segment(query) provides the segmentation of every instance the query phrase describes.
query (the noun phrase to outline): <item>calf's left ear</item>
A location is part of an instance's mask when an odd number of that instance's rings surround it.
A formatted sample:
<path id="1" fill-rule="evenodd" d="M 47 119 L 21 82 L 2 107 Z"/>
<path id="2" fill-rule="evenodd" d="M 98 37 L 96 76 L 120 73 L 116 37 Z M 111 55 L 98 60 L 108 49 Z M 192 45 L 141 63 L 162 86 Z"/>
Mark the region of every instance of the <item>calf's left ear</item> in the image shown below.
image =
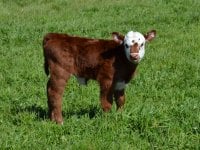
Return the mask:
<path id="1" fill-rule="evenodd" d="M 152 40 L 156 37 L 156 30 L 152 30 L 148 32 L 146 32 L 148 33 L 144 35 L 146 41 L 148 42 Z"/>
<path id="2" fill-rule="evenodd" d="M 121 44 L 122 44 L 124 40 L 124 36 L 117 32 L 113 32 L 112 35 L 113 40 L 118 43 Z"/>

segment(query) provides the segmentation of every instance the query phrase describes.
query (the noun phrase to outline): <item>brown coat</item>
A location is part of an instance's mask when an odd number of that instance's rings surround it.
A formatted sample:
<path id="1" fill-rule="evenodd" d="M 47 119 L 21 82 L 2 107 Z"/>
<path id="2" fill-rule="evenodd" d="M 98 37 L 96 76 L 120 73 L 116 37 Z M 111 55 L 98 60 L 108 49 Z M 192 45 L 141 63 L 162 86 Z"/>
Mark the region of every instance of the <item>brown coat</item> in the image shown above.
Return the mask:
<path id="1" fill-rule="evenodd" d="M 43 45 L 45 62 L 45 71 L 47 75 L 50 74 L 49 80 L 47 84 L 47 91 L 49 111 L 50 119 L 59 123 L 63 123 L 61 106 L 62 102 L 62 97 L 67 80 L 69 79 L 71 75 L 74 75 L 84 83 L 86 84 L 89 79 L 92 79 L 98 81 L 100 88 L 100 97 L 102 109 L 105 111 L 109 111 L 111 108 L 114 96 L 118 109 L 124 105 L 125 100 L 124 91 L 124 87 L 121 88 L 117 87 L 121 84 L 127 84 L 131 79 L 136 69 L 137 64 L 130 62 L 126 57 L 124 50 L 124 44 L 122 44 L 125 37 L 121 35 L 117 32 L 113 33 L 114 40 L 94 39 L 80 37 L 70 36 L 66 34 L 50 33 L 45 36 L 43 41 Z"/>

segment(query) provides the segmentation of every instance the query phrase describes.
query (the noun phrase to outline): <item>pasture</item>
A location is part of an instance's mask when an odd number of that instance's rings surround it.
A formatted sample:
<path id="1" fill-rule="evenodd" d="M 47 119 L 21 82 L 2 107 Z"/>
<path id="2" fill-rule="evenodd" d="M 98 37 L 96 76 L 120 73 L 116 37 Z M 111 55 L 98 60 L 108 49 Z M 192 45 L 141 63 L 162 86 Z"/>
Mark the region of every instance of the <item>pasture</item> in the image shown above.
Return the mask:
<path id="1" fill-rule="evenodd" d="M 145 149 L 200 149 L 200 38 L 200 0 L 133 0 L 39 0 L 0 0 L 0 149 L 89 149 L 93 150 L 104 149 L 114 150 Z M 113 31 L 120 32 L 124 34 L 131 30 L 135 30 L 145 33 L 152 29 L 157 29 L 157 36 L 155 40 L 146 45 L 146 52 L 145 57 L 139 65 L 136 77 L 131 81 L 126 90 L 126 101 L 124 110 L 116 113 L 114 105 L 111 112 L 104 114 L 99 106 L 99 87 L 96 82 L 92 81 L 86 86 L 80 86 L 77 82 L 75 78 L 71 78 L 67 85 L 63 99 L 63 107 L 64 125 L 60 126 L 49 121 L 47 114 L 47 109 L 46 86 L 47 78 L 43 69 L 43 62 L 42 39 L 45 34 L 49 32 L 59 32 L 88 37 L 110 39 Z"/>

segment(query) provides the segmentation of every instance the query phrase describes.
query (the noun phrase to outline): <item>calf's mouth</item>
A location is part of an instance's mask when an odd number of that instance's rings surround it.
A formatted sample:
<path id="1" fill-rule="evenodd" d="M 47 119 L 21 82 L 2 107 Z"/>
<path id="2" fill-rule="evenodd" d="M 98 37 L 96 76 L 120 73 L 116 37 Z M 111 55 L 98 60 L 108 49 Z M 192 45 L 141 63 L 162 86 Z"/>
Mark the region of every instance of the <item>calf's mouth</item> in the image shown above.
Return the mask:
<path id="1" fill-rule="evenodd" d="M 135 62 L 139 62 L 140 57 L 139 54 L 140 53 L 130 53 L 130 59 Z"/>

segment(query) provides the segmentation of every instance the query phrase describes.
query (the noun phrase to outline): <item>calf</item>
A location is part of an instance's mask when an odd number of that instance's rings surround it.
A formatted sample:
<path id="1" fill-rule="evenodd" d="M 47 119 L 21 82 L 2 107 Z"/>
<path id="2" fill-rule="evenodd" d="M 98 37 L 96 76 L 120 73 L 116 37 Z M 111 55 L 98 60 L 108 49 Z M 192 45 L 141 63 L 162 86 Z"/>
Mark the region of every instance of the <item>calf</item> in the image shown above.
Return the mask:
<path id="1" fill-rule="evenodd" d="M 66 83 L 72 75 L 76 76 L 80 84 L 87 84 L 88 79 L 92 79 L 98 81 L 100 88 L 100 100 L 103 111 L 110 111 L 114 98 L 118 109 L 122 108 L 125 102 L 125 86 L 131 79 L 139 63 L 144 56 L 145 52 L 145 42 L 150 41 L 155 37 L 157 31 L 153 30 L 144 35 L 138 32 L 130 31 L 124 36 L 116 32 L 112 32 L 113 40 L 93 39 L 81 37 L 71 36 L 66 34 L 50 33 L 45 36 L 43 40 L 44 57 L 45 61 L 44 66 L 46 74 L 51 74 L 47 84 L 47 93 L 48 99 L 49 115 L 51 120 L 61 124 L 63 123 L 62 112 L 62 97 Z"/>

